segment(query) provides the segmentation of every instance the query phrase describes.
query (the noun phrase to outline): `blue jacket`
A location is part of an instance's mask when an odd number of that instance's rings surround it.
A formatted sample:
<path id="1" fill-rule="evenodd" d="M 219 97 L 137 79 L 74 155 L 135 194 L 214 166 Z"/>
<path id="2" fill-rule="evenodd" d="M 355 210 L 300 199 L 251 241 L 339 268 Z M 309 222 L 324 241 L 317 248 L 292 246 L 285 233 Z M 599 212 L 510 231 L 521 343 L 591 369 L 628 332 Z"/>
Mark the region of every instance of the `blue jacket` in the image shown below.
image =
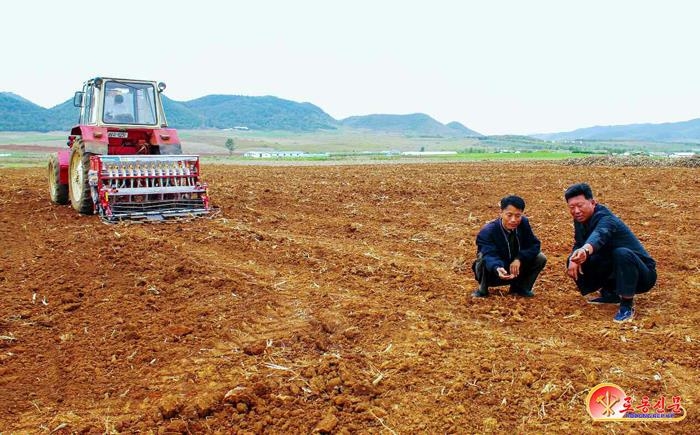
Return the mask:
<path id="1" fill-rule="evenodd" d="M 495 273 L 497 268 L 502 267 L 508 270 L 509 266 L 512 261 L 507 239 L 507 235 L 506 231 L 501 224 L 501 219 L 497 218 L 483 226 L 476 238 L 477 251 L 482 254 L 486 269 Z M 517 258 L 524 262 L 533 261 L 541 251 L 541 244 L 539 239 L 534 234 L 527 218 L 523 216 L 519 226 L 516 229 L 516 240 L 519 245 L 519 251 Z"/>
<path id="2" fill-rule="evenodd" d="M 586 223 L 580 223 L 574 220 L 575 238 L 575 242 L 572 251 L 579 248 L 587 243 L 593 246 L 594 250 L 594 254 L 606 255 L 610 255 L 613 249 L 622 247 L 627 248 L 634 252 L 648 267 L 655 269 L 656 264 L 654 260 L 648 253 L 638 239 L 620 218 L 615 215 L 607 208 L 600 204 L 596 204 L 593 215 Z"/>

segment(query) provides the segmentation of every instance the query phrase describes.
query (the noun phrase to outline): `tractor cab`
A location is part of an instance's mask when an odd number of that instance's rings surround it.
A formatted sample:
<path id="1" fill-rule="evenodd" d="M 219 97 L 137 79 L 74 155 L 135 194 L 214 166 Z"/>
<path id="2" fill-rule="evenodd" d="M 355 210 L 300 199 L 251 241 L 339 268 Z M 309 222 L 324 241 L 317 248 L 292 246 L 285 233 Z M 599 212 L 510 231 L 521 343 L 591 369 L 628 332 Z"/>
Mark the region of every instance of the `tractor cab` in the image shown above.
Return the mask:
<path id="1" fill-rule="evenodd" d="M 79 124 L 107 126 L 116 125 L 141 126 L 155 127 L 167 125 L 162 107 L 160 95 L 166 86 L 161 82 L 156 85 L 154 82 L 119 79 L 97 78 L 87 81 L 84 85 L 82 91 L 76 92 L 73 101 L 74 105 L 81 108 Z"/>

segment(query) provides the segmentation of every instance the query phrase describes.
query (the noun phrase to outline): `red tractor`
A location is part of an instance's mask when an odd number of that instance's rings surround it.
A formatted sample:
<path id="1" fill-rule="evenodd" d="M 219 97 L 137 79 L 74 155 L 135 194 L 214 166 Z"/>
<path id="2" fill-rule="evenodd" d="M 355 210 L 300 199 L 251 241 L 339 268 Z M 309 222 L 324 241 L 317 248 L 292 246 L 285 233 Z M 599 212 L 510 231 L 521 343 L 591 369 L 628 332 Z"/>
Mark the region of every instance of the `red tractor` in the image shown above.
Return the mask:
<path id="1" fill-rule="evenodd" d="M 200 180 L 199 156 L 183 155 L 176 129 L 168 128 L 162 105 L 161 95 L 166 84 L 149 81 L 100 77 L 84 82 L 83 90 L 75 93 L 73 104 L 80 109 L 79 124 L 72 128 L 67 144 L 69 148 L 51 156 L 48 163 L 49 189 L 52 202 L 59 204 L 70 204 L 79 212 L 85 214 L 97 213 L 108 222 L 126 219 L 161 220 L 165 218 L 205 215 L 211 211 L 206 184 Z"/>

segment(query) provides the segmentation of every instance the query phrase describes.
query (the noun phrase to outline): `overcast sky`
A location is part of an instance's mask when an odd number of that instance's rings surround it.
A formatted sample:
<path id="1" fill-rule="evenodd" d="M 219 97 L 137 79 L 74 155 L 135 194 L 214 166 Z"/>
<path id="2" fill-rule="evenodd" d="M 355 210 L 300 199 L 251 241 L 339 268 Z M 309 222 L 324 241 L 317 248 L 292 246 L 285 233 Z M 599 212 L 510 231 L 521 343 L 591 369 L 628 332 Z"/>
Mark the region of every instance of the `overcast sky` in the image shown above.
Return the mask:
<path id="1" fill-rule="evenodd" d="M 693 0 L 427 0 L 303 0 L 195 1 L 181 2 L 120 0 L 108 2 L 74 0 L 52 1 L 23 0 L 4 3 L 0 17 L 1 60 L 0 91 L 10 91 L 48 108 L 69 99 L 86 79 L 100 75 L 166 81 L 166 95 L 180 102 L 210 94 L 271 95 L 300 102 L 312 102 L 338 120 L 352 115 L 425 113 L 442 122 L 458 121 L 482 134 L 522 134 L 566 131 L 595 125 L 676 122 L 700 117 L 700 2 Z"/>

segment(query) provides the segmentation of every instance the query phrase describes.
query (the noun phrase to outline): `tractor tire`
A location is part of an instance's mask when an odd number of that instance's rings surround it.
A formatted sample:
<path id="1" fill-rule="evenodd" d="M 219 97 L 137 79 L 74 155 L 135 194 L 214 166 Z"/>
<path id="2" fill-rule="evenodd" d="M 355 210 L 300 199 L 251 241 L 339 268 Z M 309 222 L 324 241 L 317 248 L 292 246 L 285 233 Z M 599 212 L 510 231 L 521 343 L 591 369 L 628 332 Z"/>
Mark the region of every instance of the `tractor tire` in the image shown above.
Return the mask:
<path id="1" fill-rule="evenodd" d="M 57 155 L 53 154 L 49 157 L 48 168 L 49 190 L 51 201 L 56 204 L 64 205 L 69 203 L 68 190 L 68 184 L 60 184 L 60 166 Z"/>
<path id="2" fill-rule="evenodd" d="M 69 164 L 69 193 L 70 201 L 74 209 L 82 214 L 93 215 L 94 209 L 90 186 L 88 180 L 88 172 L 90 168 L 90 158 L 92 153 L 86 152 L 83 141 L 78 141 L 73 144 L 71 150 Z"/>

